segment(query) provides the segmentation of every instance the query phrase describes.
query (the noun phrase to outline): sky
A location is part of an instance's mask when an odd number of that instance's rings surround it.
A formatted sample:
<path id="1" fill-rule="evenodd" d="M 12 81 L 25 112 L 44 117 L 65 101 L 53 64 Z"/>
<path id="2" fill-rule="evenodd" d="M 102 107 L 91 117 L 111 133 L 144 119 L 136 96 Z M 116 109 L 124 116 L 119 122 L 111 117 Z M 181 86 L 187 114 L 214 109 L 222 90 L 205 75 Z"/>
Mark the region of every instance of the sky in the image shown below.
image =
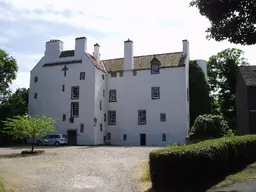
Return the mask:
<path id="1" fill-rule="evenodd" d="M 0 0 L 0 48 L 5 50 L 8 54 L 14 57 L 17 61 L 19 69 L 17 79 L 12 83 L 11 88 L 14 89 L 24 87 L 29 88 L 30 71 L 37 63 L 44 54 L 45 48 L 45 42 L 51 39 L 59 39 L 63 41 L 65 50 L 74 49 L 75 38 L 83 36 L 87 37 L 87 49 L 89 53 L 93 53 L 93 45 L 96 43 L 100 44 L 100 49 L 101 59 L 123 57 L 123 44 L 125 40 L 130 39 L 134 42 L 134 56 L 140 55 L 173 52 L 178 52 L 182 51 L 182 40 L 187 39 L 190 44 L 190 59 L 203 59 L 208 60 L 210 56 L 214 55 L 227 48 L 238 48 L 244 50 L 244 56 L 251 65 L 256 65 L 256 58 L 254 55 L 256 50 L 256 46 L 242 46 L 228 43 L 227 41 L 218 42 L 206 39 L 206 30 L 210 25 L 209 21 L 205 17 L 201 16 L 196 8 L 189 7 L 190 0 L 159 0 L 155 1 L 151 0 L 131 0 L 127 1 L 115 0 L 74 0 L 70 1 L 64 0 Z"/>

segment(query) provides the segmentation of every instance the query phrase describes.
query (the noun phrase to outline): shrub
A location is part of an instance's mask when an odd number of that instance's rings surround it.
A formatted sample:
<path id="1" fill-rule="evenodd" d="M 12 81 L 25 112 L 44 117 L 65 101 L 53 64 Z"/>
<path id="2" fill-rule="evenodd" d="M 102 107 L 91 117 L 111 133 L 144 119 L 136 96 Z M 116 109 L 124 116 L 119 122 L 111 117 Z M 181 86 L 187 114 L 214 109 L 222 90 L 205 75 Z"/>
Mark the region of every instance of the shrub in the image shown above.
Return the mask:
<path id="1" fill-rule="evenodd" d="M 152 185 L 157 191 L 198 191 L 206 191 L 205 186 L 222 176 L 235 169 L 256 160 L 256 135 L 248 135 L 244 136 L 225 137 L 218 139 L 214 139 L 201 142 L 195 144 L 178 146 L 171 146 L 164 149 L 152 151 L 149 156 L 150 160 L 150 170 Z M 204 189 L 199 190 L 199 186 Z"/>
<path id="2" fill-rule="evenodd" d="M 206 115 L 201 115 L 197 117 L 193 126 L 190 131 L 189 135 L 189 139 L 194 140 L 201 140 L 213 138 L 219 138 L 224 136 L 229 132 L 229 128 L 227 123 L 222 116 L 217 115 L 205 114 Z"/>

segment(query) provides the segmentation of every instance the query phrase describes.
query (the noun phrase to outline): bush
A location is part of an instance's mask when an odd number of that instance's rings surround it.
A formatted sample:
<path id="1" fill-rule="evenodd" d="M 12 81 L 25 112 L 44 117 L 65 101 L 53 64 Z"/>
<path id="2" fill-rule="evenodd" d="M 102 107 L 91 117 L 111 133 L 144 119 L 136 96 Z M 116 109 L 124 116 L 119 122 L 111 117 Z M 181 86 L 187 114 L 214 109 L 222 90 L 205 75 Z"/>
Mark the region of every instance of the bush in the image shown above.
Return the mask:
<path id="1" fill-rule="evenodd" d="M 240 136 L 226 137 L 204 141 L 196 144 L 168 147 L 164 149 L 152 151 L 149 156 L 150 160 L 150 170 L 152 185 L 157 191 L 198 191 L 205 191 L 210 184 L 231 171 L 237 168 L 248 164 L 256 160 L 256 135 L 247 135 L 245 136 Z"/>
<path id="2" fill-rule="evenodd" d="M 202 140 L 215 138 L 219 138 L 224 136 L 228 134 L 229 133 L 230 134 L 228 125 L 227 123 L 222 116 L 217 115 L 205 114 L 206 115 L 201 115 L 197 117 L 193 126 L 190 131 L 189 135 L 189 139 L 194 140 Z"/>

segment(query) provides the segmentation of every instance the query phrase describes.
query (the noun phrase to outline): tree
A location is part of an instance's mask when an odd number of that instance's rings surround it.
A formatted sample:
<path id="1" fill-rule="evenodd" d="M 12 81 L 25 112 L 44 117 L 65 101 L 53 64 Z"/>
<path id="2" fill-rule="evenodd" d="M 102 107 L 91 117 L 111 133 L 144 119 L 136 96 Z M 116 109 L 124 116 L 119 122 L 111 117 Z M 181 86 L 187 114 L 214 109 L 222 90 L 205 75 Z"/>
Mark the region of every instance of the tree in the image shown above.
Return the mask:
<path id="1" fill-rule="evenodd" d="M 194 122 L 198 115 L 202 115 L 207 113 L 211 113 L 211 100 L 209 96 L 209 90 L 208 85 L 206 81 L 205 76 L 200 66 L 197 65 L 196 61 L 190 61 L 189 70 L 189 84 L 190 104 L 190 128 L 194 123 Z"/>
<path id="2" fill-rule="evenodd" d="M 17 139 L 33 138 L 32 139 L 32 146 L 31 150 L 33 153 L 34 149 L 35 139 L 37 137 L 48 135 L 47 134 L 54 131 L 54 125 L 56 121 L 43 115 L 33 117 L 29 115 L 25 115 L 21 116 L 16 116 L 13 118 L 8 118 L 4 123 L 4 129 L 6 133 Z"/>
<path id="3" fill-rule="evenodd" d="M 193 140 L 202 140 L 207 139 L 218 138 L 222 137 L 226 135 L 230 135 L 230 131 L 228 126 L 227 123 L 222 116 L 218 115 L 205 114 L 197 117 L 193 126 L 190 131 L 189 136 L 190 139 Z"/>
<path id="4" fill-rule="evenodd" d="M 225 120 L 227 120 L 229 127 L 234 130 L 236 126 L 236 115 L 235 104 L 236 82 L 238 70 L 238 66 L 243 65 L 248 65 L 244 57 L 242 57 L 244 51 L 237 49 L 232 49 L 226 49 L 218 54 L 211 57 L 210 58 L 207 64 L 209 83 L 210 90 L 213 98 L 217 100 L 220 106 L 220 110 Z"/>
<path id="5" fill-rule="evenodd" d="M 12 83 L 13 80 L 16 79 L 16 74 L 18 70 L 18 67 L 15 59 L 7 54 L 4 50 L 0 49 L 0 93 L 5 94 L 10 83 Z"/>
<path id="6" fill-rule="evenodd" d="M 226 39 L 230 42 L 237 44 L 248 45 L 256 44 L 256 0 L 192 0 L 189 6 L 194 6 L 198 8 L 201 15 L 205 16 L 209 19 L 211 23 L 211 27 L 210 27 L 205 31 L 208 32 L 207 38 L 212 38 L 218 41 L 226 40 Z"/>

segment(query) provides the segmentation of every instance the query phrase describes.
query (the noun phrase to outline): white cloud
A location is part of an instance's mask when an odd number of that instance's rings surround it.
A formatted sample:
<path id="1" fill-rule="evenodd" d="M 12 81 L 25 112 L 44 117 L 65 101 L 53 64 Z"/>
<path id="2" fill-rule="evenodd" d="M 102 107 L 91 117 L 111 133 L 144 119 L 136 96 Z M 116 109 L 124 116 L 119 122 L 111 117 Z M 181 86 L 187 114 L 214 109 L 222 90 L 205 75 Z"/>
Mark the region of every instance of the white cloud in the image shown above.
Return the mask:
<path id="1" fill-rule="evenodd" d="M 199 14 L 195 8 L 188 7 L 190 0 L 175 1 L 173 0 L 160 0 L 156 1 L 150 0 L 143 0 L 137 1 L 133 0 L 127 1 L 110 0 L 106 1 L 102 0 L 85 1 L 75 0 L 71 1 L 49 0 L 39 0 L 35 1 L 27 0 L 12 0 L 11 2 L 14 7 L 19 10 L 28 10 L 25 12 L 20 11 L 19 14 L 7 15 L 12 19 L 27 19 L 28 21 L 35 18 L 44 21 L 54 21 L 59 22 L 83 29 L 88 29 L 105 32 L 109 35 L 106 37 L 98 38 L 92 34 L 80 34 L 88 38 L 88 51 L 92 52 L 94 43 L 98 42 L 101 47 L 101 58 L 106 58 L 123 57 L 123 41 L 129 38 L 134 41 L 134 47 L 135 55 L 148 54 L 167 52 L 174 52 L 182 50 L 182 39 L 188 39 L 190 43 L 191 59 L 207 59 L 212 55 L 226 48 L 232 47 L 239 48 L 245 51 L 245 55 L 251 64 L 256 64 L 256 60 L 253 54 L 256 46 L 244 46 L 234 45 L 227 42 L 218 42 L 205 40 L 206 35 L 205 31 L 209 25 L 208 20 Z M 65 49 L 74 49 L 75 34 L 70 34 L 69 36 L 61 37 L 51 37 L 61 39 L 64 43 Z M 28 84 L 28 79 L 23 75 L 19 75 L 19 80 L 16 81 L 18 85 Z M 67 9 L 72 11 L 68 17 L 62 13 Z M 28 58 L 27 63 L 36 64 L 34 59 Z M 41 9 L 45 11 L 40 13 L 32 11 Z M 37 41 L 37 39 L 31 39 L 31 41 Z M 41 42 L 43 47 L 44 42 Z"/>

